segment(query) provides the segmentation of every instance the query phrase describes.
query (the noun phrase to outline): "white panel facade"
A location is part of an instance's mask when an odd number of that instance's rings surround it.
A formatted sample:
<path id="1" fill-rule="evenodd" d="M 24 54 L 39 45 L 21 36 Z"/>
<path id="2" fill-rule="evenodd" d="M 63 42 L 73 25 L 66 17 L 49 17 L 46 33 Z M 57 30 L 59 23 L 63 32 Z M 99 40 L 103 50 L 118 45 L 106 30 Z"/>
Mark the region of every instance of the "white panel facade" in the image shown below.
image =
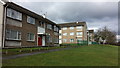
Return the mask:
<path id="1" fill-rule="evenodd" d="M 43 36 L 42 39 L 42 46 L 45 46 L 45 36 Z"/>
<path id="2" fill-rule="evenodd" d="M 59 44 L 62 44 L 62 35 L 59 35 Z M 59 34 L 63 33 L 62 32 L 62 30 L 59 30 Z"/>
<path id="3" fill-rule="evenodd" d="M 5 46 L 17 46 L 15 47 L 20 46 L 21 46 L 21 42 L 13 41 L 5 41 Z"/>
<path id="4" fill-rule="evenodd" d="M 12 26 L 22 27 L 22 22 L 16 21 L 17 20 L 7 19 L 7 23 L 5 24 L 14 25 Z"/>
<path id="5" fill-rule="evenodd" d="M 2 30 L 3 18 L 3 8 L 4 8 L 2 3 L 0 1 L 0 47 L 2 47 Z"/>
<path id="6" fill-rule="evenodd" d="M 45 28 L 39 27 L 38 28 L 38 34 L 45 34 Z"/>

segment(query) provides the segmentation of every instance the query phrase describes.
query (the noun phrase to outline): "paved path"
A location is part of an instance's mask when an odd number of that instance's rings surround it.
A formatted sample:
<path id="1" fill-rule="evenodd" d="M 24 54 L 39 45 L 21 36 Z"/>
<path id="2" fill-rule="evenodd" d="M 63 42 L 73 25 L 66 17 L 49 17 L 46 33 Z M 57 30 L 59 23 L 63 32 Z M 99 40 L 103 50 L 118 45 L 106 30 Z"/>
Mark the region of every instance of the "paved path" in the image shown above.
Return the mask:
<path id="1" fill-rule="evenodd" d="M 23 56 L 29 56 L 29 55 L 42 54 L 42 53 L 48 53 L 48 52 L 60 51 L 60 50 L 66 50 L 66 49 L 69 49 L 74 47 L 67 47 L 67 48 L 59 48 L 59 49 L 46 50 L 47 51 L 33 52 L 33 53 L 25 53 L 25 54 L 13 55 L 13 56 L 9 56 L 9 57 L 2 57 L 2 59 L 15 59 L 15 58 L 23 57 Z M 74 48 L 75 48 L 75 47 Z"/>

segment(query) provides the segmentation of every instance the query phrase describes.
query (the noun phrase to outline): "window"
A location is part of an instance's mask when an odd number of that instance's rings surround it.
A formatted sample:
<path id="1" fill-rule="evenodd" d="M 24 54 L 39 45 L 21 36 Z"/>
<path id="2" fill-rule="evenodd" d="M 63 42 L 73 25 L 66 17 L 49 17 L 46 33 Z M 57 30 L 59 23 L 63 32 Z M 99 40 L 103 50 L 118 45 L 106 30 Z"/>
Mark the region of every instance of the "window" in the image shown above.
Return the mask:
<path id="1" fill-rule="evenodd" d="M 6 39 L 10 39 L 11 37 L 11 30 L 6 30 Z"/>
<path id="2" fill-rule="evenodd" d="M 27 22 L 31 24 L 35 24 L 35 18 L 33 18 L 29 16 L 27 16 Z"/>
<path id="3" fill-rule="evenodd" d="M 54 43 L 59 43 L 59 39 L 58 38 L 54 38 Z"/>
<path id="4" fill-rule="evenodd" d="M 45 22 L 41 21 L 39 21 L 41 27 L 45 28 Z"/>
<path id="5" fill-rule="evenodd" d="M 70 42 L 74 42 L 74 39 L 70 39 Z"/>
<path id="6" fill-rule="evenodd" d="M 70 29 L 74 29 L 74 27 L 70 27 Z"/>
<path id="7" fill-rule="evenodd" d="M 68 35 L 66 34 L 68 33 L 63 33 L 64 36 Z"/>
<path id="8" fill-rule="evenodd" d="M 59 30 L 57 26 L 54 26 L 54 31 L 57 31 L 58 33 Z"/>
<path id="9" fill-rule="evenodd" d="M 14 19 L 21 20 L 22 20 L 22 13 L 19 12 L 9 8 L 7 8 L 7 16 Z"/>
<path id="10" fill-rule="evenodd" d="M 71 32 L 70 35 L 74 35 L 74 32 Z"/>
<path id="11" fill-rule="evenodd" d="M 51 24 L 47 24 L 47 28 L 50 29 L 52 29 L 52 25 Z"/>
<path id="12" fill-rule="evenodd" d="M 6 39 L 13 40 L 21 40 L 21 32 L 13 30 L 6 30 Z"/>
<path id="13" fill-rule="evenodd" d="M 63 34 L 59 33 L 60 36 Z"/>
<path id="14" fill-rule="evenodd" d="M 63 30 L 67 30 L 67 27 L 63 27 Z"/>
<path id="15" fill-rule="evenodd" d="M 89 36 L 92 36 L 92 33 L 89 33 Z"/>
<path id="16" fill-rule="evenodd" d="M 67 39 L 63 39 L 63 42 L 67 42 Z"/>
<path id="17" fill-rule="evenodd" d="M 11 37 L 14 39 L 17 39 L 17 32 L 16 31 L 12 31 L 11 33 Z"/>
<path id="18" fill-rule="evenodd" d="M 82 29 L 82 26 L 78 26 L 75 28 L 79 29 Z"/>
<path id="19" fill-rule="evenodd" d="M 37 26 L 37 33 L 44 34 L 45 34 L 45 28 L 43 28 L 39 26 Z"/>
<path id="20" fill-rule="evenodd" d="M 58 36 L 59 34 L 60 33 L 54 32 L 54 35 Z"/>
<path id="21" fill-rule="evenodd" d="M 82 36 L 83 32 L 77 32 L 78 37 L 79 36 Z"/>
<path id="22" fill-rule="evenodd" d="M 30 41 L 35 41 L 35 35 L 32 33 L 28 33 L 27 36 L 27 40 Z"/>
<path id="23" fill-rule="evenodd" d="M 52 39 L 50 35 L 47 35 L 46 38 L 48 43 L 52 42 Z"/>

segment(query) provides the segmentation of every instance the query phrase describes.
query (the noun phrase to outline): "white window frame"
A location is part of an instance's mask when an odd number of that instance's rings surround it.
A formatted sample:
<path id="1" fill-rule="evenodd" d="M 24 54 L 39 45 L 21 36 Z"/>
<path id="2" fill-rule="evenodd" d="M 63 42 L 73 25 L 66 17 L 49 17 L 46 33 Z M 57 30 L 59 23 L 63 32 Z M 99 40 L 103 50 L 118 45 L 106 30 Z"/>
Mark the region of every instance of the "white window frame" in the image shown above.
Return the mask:
<path id="1" fill-rule="evenodd" d="M 82 36 L 83 34 L 83 32 L 77 32 L 76 35 L 78 36 Z"/>
<path id="2" fill-rule="evenodd" d="M 6 30 L 6 35 L 6 39 L 11 40 L 21 40 L 21 32 L 20 31 L 12 30 Z M 16 39 L 15 37 L 14 39 L 15 35 L 13 37 L 13 32 L 16 32 Z M 8 31 L 9 33 L 8 35 L 7 33 Z"/>
<path id="3" fill-rule="evenodd" d="M 67 43 L 67 39 L 63 39 L 64 44 L 66 41 Z"/>
<path id="4" fill-rule="evenodd" d="M 74 42 L 74 39 L 70 39 L 70 42 Z"/>
<path id="5" fill-rule="evenodd" d="M 19 12 L 10 8 L 7 8 L 7 17 L 14 18 L 12 19 L 22 20 L 22 13 Z M 13 12 L 14 14 L 15 15 L 12 14 Z"/>
<path id="6" fill-rule="evenodd" d="M 45 28 L 45 22 L 41 21 L 39 21 L 41 27 Z"/>
<path id="7" fill-rule="evenodd" d="M 59 39 L 58 38 L 54 38 L 54 43 L 59 43 Z"/>
<path id="8" fill-rule="evenodd" d="M 47 24 L 47 29 L 51 29 L 52 31 L 52 24 Z"/>
<path id="9" fill-rule="evenodd" d="M 27 16 L 27 22 L 31 24 L 35 24 L 35 18 L 31 17 L 32 16 Z"/>
<path id="10" fill-rule="evenodd" d="M 67 30 L 67 27 L 64 27 L 61 29 L 66 30 Z"/>
<path id="11" fill-rule="evenodd" d="M 76 26 L 77 29 L 82 29 L 84 27 L 82 26 Z"/>
<path id="12" fill-rule="evenodd" d="M 27 33 L 27 41 L 35 41 L 35 34 L 33 33 Z M 31 35 L 33 35 L 33 39 L 31 39 Z"/>
<path id="13" fill-rule="evenodd" d="M 70 35 L 74 35 L 74 32 L 71 32 Z"/>
<path id="14" fill-rule="evenodd" d="M 74 29 L 74 27 L 69 27 L 70 29 Z"/>
<path id="15" fill-rule="evenodd" d="M 54 32 L 54 35 L 58 36 L 60 34 L 58 32 Z"/>
<path id="16" fill-rule="evenodd" d="M 53 41 L 51 36 L 49 35 L 46 36 L 47 40 L 47 43 L 51 43 Z"/>
<path id="17" fill-rule="evenodd" d="M 67 33 L 63 33 L 63 36 L 67 36 Z"/>
<path id="18" fill-rule="evenodd" d="M 54 31 L 57 31 L 58 33 L 59 30 L 57 26 L 54 26 Z"/>

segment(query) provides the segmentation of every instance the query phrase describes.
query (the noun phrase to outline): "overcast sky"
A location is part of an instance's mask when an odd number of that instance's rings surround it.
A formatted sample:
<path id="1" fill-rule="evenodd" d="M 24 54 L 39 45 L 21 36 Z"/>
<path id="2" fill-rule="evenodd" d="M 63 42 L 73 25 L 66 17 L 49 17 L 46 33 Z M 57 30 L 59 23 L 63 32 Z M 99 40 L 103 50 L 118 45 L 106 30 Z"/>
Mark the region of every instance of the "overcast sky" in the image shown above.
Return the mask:
<path id="1" fill-rule="evenodd" d="M 23 2 L 20 0 L 18 0 L 20 2 L 16 2 L 18 1 L 16 0 L 11 0 L 22 6 L 41 15 L 47 12 L 47 18 L 54 22 L 58 24 L 61 23 L 77 22 L 78 21 L 80 22 L 85 21 L 87 23 L 88 29 L 95 29 L 95 30 L 103 27 L 106 26 L 110 29 L 117 32 L 118 30 L 118 2 L 108 2 L 104 0 L 104 2 L 88 2 L 90 1 L 86 2 L 33 2 L 34 0 L 31 1 L 25 0 L 29 2 Z"/>

